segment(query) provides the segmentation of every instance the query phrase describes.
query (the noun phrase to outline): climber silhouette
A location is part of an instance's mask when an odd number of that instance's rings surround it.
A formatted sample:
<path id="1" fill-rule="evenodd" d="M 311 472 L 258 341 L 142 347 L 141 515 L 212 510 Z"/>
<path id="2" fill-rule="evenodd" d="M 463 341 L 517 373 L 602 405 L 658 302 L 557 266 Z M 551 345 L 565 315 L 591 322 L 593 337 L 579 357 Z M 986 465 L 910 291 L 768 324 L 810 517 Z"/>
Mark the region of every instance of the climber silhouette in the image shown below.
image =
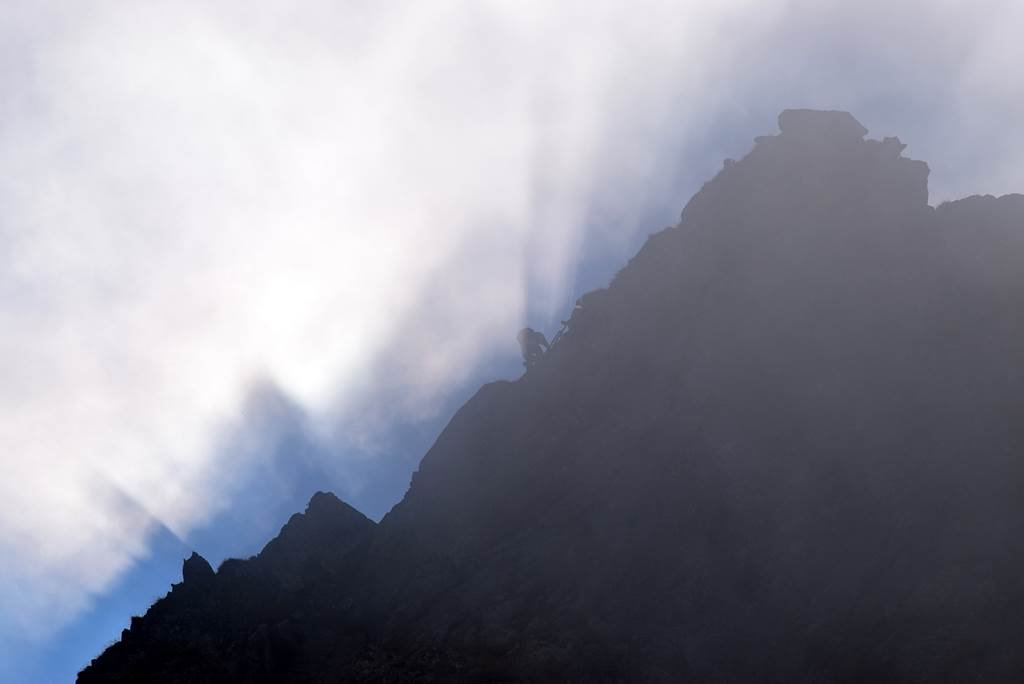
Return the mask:
<path id="1" fill-rule="evenodd" d="M 550 346 L 544 334 L 528 327 L 523 329 L 518 333 L 517 338 L 520 344 L 524 362 L 524 366 L 528 369 L 532 368 L 543 354 L 545 349 L 549 349 Z"/>

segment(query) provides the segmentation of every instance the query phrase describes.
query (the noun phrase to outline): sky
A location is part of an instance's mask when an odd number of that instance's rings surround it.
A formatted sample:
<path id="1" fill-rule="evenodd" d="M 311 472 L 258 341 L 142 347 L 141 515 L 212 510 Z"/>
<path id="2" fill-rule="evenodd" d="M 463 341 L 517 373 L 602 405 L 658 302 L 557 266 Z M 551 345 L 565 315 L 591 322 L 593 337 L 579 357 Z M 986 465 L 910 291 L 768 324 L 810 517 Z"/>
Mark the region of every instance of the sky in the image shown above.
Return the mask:
<path id="1" fill-rule="evenodd" d="M 96 1 L 87 3 L 7 0 L 0 9 L 0 482 L 0 680 L 12 682 L 66 682 L 180 576 L 181 560 L 195 548 L 213 562 L 255 553 L 317 489 L 330 490 L 377 520 L 403 495 L 417 462 L 455 409 L 483 382 L 521 373 L 515 334 L 525 324 L 553 333 L 577 296 L 608 281 L 650 234 L 675 223 L 685 201 L 729 159 L 746 154 L 755 136 L 776 132 L 776 115 L 787 106 L 849 110 L 878 138 L 895 134 L 931 166 L 931 202 L 1024 190 L 1023 6 L 1016 2 L 724 0 L 720 2 L 425 2 Z"/>

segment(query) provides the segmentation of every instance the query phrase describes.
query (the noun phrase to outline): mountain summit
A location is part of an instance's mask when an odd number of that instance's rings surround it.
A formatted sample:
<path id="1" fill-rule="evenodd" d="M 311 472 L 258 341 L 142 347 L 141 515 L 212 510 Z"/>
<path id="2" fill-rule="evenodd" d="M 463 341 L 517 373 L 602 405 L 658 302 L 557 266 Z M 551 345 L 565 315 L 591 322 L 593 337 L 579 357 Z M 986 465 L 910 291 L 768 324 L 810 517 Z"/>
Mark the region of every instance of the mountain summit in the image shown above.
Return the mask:
<path id="1" fill-rule="evenodd" d="M 607 287 L 584 296 L 558 341 L 521 379 L 487 384 L 456 413 L 422 461 L 403 500 L 377 526 L 330 495 L 319 493 L 256 558 L 226 561 L 211 577 L 194 558 L 186 562 L 187 577 L 79 675 L 79 682 L 591 681 L 986 682 L 1024 680 L 1024 267 L 1024 196 L 974 197 L 933 208 L 927 204 L 927 165 L 904 157 L 897 138 L 876 141 L 849 113 L 789 109 L 779 117 L 779 135 L 760 137 L 745 159 L 729 163 L 690 200 L 679 224 L 654 235 Z"/>

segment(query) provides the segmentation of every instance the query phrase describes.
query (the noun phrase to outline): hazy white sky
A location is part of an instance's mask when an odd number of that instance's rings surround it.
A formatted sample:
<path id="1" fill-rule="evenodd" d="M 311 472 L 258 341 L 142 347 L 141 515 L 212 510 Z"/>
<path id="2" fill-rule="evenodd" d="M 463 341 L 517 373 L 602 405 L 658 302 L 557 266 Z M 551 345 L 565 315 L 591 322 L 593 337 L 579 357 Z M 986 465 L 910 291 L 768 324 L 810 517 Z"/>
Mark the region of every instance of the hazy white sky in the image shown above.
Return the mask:
<path id="1" fill-rule="evenodd" d="M 876 136 L 900 134 L 912 155 L 932 164 L 932 201 L 977 192 L 1024 191 L 1024 90 L 1020 3 L 884 2 L 843 3 L 766 1 L 686 2 L 49 2 L 8 0 L 0 15 L 0 391 L 0 636 L 48 636 L 141 556 L 157 521 L 181 536 L 213 514 L 224 468 L 240 466 L 217 449 L 217 435 L 237 423 L 250 388 L 269 379 L 303 408 L 324 434 L 358 406 L 373 370 L 383 367 L 401 390 L 403 412 L 425 411 L 488 350 L 510 346 L 527 309 L 550 323 L 568 302 L 583 241 L 615 247 L 663 225 L 637 225 L 636 219 L 671 198 L 679 207 L 724 157 L 744 154 L 753 135 L 772 133 L 781 107 L 849 108 Z M 396 333 L 416 338 L 395 348 Z M 403 351 L 382 361 L 381 348 Z"/>

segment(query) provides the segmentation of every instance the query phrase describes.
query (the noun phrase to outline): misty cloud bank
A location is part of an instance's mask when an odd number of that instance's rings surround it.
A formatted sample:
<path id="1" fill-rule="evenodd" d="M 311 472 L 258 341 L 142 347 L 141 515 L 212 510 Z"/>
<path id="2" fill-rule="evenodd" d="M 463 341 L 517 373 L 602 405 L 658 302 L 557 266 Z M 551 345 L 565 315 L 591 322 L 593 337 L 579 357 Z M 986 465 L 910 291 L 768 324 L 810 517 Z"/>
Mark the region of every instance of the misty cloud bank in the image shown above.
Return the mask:
<path id="1" fill-rule="evenodd" d="M 680 204 L 725 156 L 740 156 L 774 113 L 787 106 L 851 109 L 878 138 L 897 131 L 932 168 L 932 203 L 976 191 L 1007 192 L 1024 188 L 1020 50 L 1014 35 L 1024 11 L 1009 2 L 961 9 L 949 3 L 862 4 L 854 11 L 835 3 L 733 2 L 710 5 L 581 3 L 575 6 L 500 2 L 380 8 L 371 5 L 310 3 L 303 10 L 239 3 L 94 3 L 78 6 L 11 1 L 0 10 L 5 99 L 0 108 L 0 459 L 0 570 L 4 575 L 0 639 L 43 638 L 68 620 L 147 551 L 147 539 L 161 524 L 183 537 L 225 506 L 224 486 L 266 462 L 258 443 L 267 426 L 251 421 L 254 398 L 278 392 L 314 457 L 309 469 L 345 481 L 347 459 L 367 457 L 391 421 L 424 417 L 489 354 L 515 354 L 514 331 L 525 320 L 549 326 L 572 304 L 579 263 L 624 251 L 638 236 L 673 222 Z"/>

